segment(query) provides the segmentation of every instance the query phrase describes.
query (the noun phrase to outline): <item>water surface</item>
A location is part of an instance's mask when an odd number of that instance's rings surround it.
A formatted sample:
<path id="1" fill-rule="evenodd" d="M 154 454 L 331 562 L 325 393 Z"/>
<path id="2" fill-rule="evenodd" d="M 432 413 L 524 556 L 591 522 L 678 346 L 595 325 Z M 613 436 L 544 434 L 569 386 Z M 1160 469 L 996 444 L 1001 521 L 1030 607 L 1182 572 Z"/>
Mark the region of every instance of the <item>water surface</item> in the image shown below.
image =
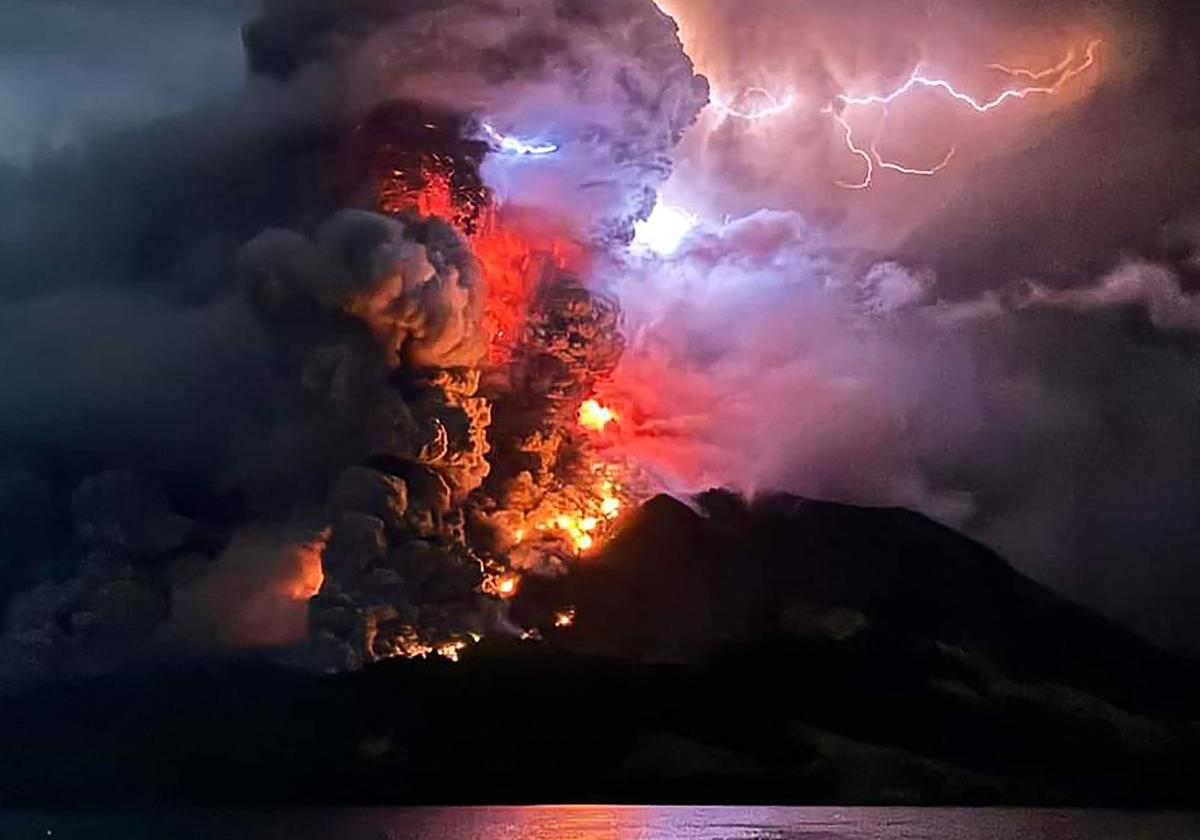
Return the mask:
<path id="1" fill-rule="evenodd" d="M 77 814 L 0 813 L 0 837 L 105 840 L 166 840 L 429 840 L 877 840 L 890 837 L 899 840 L 1197 840 L 1200 836 L 1200 815 L 1049 810 L 865 808 L 548 806 L 516 807 L 385 809 L 255 812 L 200 812 Z"/>

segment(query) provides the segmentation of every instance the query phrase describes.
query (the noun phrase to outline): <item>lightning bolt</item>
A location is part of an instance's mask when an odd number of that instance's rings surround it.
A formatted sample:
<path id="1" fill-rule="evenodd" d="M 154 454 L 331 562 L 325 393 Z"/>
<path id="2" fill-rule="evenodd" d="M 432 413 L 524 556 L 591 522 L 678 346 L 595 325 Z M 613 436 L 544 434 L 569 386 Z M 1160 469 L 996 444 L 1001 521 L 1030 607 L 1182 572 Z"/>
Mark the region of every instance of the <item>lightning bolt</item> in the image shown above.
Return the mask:
<path id="1" fill-rule="evenodd" d="M 488 123 L 480 123 L 480 127 L 487 138 L 495 149 L 505 154 L 521 156 L 542 156 L 552 154 L 560 148 L 555 144 L 533 142 L 501 133 Z"/>
<path id="2" fill-rule="evenodd" d="M 722 101 L 718 95 L 713 94 L 711 104 L 714 109 L 724 117 L 731 117 L 744 120 L 755 121 L 771 117 L 787 111 L 793 106 L 795 98 L 793 94 L 789 93 L 782 98 L 777 97 L 773 92 L 761 87 L 750 87 L 745 89 L 738 98 L 744 100 L 751 96 L 757 97 L 765 100 L 765 104 L 760 107 L 750 108 L 744 108 Z"/>
<path id="3" fill-rule="evenodd" d="M 932 177 L 949 165 L 956 153 L 956 147 L 951 147 L 940 161 L 932 167 L 922 169 L 905 165 L 884 159 L 878 149 L 877 143 L 873 142 L 867 150 L 855 144 L 852 126 L 842 113 L 837 113 L 832 104 L 821 110 L 842 128 L 846 149 L 864 161 L 865 171 L 861 181 L 853 183 L 842 181 L 835 181 L 836 185 L 848 189 L 858 190 L 865 189 L 871 185 L 876 168 L 886 169 L 905 175 Z M 886 122 L 887 113 L 886 108 L 883 116 Z"/>
<path id="4" fill-rule="evenodd" d="M 845 146 L 849 152 L 862 159 L 865 165 L 865 173 L 862 180 L 857 183 L 838 181 L 834 182 L 839 186 L 849 189 L 857 190 L 866 189 L 872 182 L 875 167 L 874 158 L 867 150 L 856 145 L 853 136 L 853 130 L 850 124 L 843 115 L 834 111 L 832 106 L 828 106 L 821 112 L 830 116 L 843 129 Z"/>
<path id="5" fill-rule="evenodd" d="M 942 159 L 932 167 L 925 169 L 909 167 L 893 162 L 885 160 L 880 156 L 876 145 L 872 143 L 871 152 L 875 157 L 876 163 L 879 167 L 907 175 L 924 176 L 933 176 L 948 166 L 953 159 L 957 151 L 956 147 L 950 147 Z"/>
<path id="6" fill-rule="evenodd" d="M 1058 65 L 1038 71 L 1034 71 L 1024 68 L 1015 68 L 997 63 L 991 63 L 985 66 L 989 69 L 996 70 L 1011 76 L 1028 78 L 1032 81 L 1040 81 L 1044 78 L 1052 77 L 1057 74 L 1065 72 L 1075 60 L 1075 52 L 1072 48 Z M 1094 46 L 1099 46 L 1100 40 L 1093 41 Z"/>
<path id="7" fill-rule="evenodd" d="M 947 96 L 952 101 L 967 106 L 977 113 L 986 114 L 1013 100 L 1022 100 L 1032 96 L 1055 95 L 1069 83 L 1095 65 L 1102 40 L 1094 39 L 1087 44 L 1081 62 L 1074 48 L 1053 66 L 1037 70 L 994 63 L 985 66 L 989 69 L 1026 82 L 1007 86 L 989 99 L 981 99 L 958 89 L 950 80 L 927 75 L 918 64 L 900 85 L 886 93 L 838 94 L 819 112 L 830 117 L 840 130 L 846 150 L 864 163 L 864 175 L 856 182 L 836 181 L 837 186 L 860 191 L 870 186 L 877 170 L 883 169 L 910 176 L 933 176 L 948 166 L 958 151 L 952 146 L 938 163 L 928 168 L 920 168 L 885 159 L 879 151 L 878 138 L 866 147 L 856 141 L 853 128 L 845 112 L 852 107 L 882 107 L 885 123 L 889 107 L 908 95 L 927 90 Z M 750 87 L 743 92 L 741 99 L 752 96 L 765 104 L 758 107 L 744 107 L 725 102 L 714 95 L 712 105 L 723 117 L 751 121 L 766 119 L 788 110 L 794 105 L 795 97 L 790 93 L 782 98 L 762 87 Z"/>
<path id="8" fill-rule="evenodd" d="M 921 88 L 941 90 L 954 100 L 967 105 L 979 113 L 988 113 L 1011 99 L 1024 99 L 1034 95 L 1052 95 L 1058 93 L 1065 85 L 1095 64 L 1097 47 L 1103 42 L 1097 38 L 1087 45 L 1084 62 L 1072 67 L 1074 59 L 1072 54 L 1054 67 L 1039 71 L 1013 68 L 995 64 L 987 66 L 1016 77 L 1025 77 L 1038 82 L 1045 78 L 1058 74 L 1057 81 L 1050 85 L 1036 84 L 1031 86 L 1006 88 L 990 100 L 982 101 L 966 93 L 960 91 L 948 80 L 924 75 L 918 65 L 904 83 L 889 93 L 883 94 L 854 95 L 839 94 L 834 99 L 845 106 L 862 105 L 889 105 L 904 95 Z"/>

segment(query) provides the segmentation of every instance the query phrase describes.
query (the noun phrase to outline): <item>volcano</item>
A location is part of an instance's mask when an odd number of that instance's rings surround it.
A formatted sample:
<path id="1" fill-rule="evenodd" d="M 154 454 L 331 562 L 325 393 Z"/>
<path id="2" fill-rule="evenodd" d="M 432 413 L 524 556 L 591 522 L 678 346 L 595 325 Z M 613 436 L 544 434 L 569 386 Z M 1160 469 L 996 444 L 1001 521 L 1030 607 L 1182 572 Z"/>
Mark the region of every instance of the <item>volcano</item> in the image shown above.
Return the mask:
<path id="1" fill-rule="evenodd" d="M 1199 666 L 1106 616 L 1118 616 L 1167 645 L 1196 568 L 1200 400 L 1197 200 L 1173 188 L 1192 157 L 1196 124 L 1150 107 L 1195 51 L 1156 51 L 1105 14 L 988 21 L 947 8 L 926 34 L 922 17 L 864 4 L 851 14 L 810 3 L 694 3 L 674 16 L 652 0 L 263 0 L 241 32 L 247 78 L 225 97 L 101 137 L 0 179 L 0 375 L 0 801 L 10 805 L 683 801 L 1074 804 L 1197 807 Z M 1170 176 L 1146 174 L 1158 136 L 1171 137 Z M 1171 218 L 1179 228 L 1153 252 L 1136 239 Z M 1108 216 L 1139 217 L 1126 239 L 1106 234 Z M 1011 273 L 1010 253 L 1027 251 L 1037 270 Z M 1133 186 L 1171 198 L 1124 202 Z M 1070 254 L 1091 249 L 1085 277 Z"/>
<path id="2" fill-rule="evenodd" d="M 8 759 L 0 771 L 0 798 L 9 804 L 167 802 L 285 802 L 328 803 L 596 801 L 959 802 L 1194 806 L 1200 673 L 1193 663 L 1155 648 L 1128 631 L 1024 578 L 988 548 L 906 510 L 858 508 L 779 495 L 752 500 L 713 490 L 689 505 L 662 495 L 641 506 L 595 559 L 552 585 L 575 598 L 574 619 L 539 642 L 492 639 L 462 652 L 461 660 L 386 659 L 357 672 L 320 678 L 256 660 L 158 668 L 36 689 L 0 705 L 0 736 Z M 536 611 L 540 593 L 530 586 L 514 602 L 515 613 Z"/>

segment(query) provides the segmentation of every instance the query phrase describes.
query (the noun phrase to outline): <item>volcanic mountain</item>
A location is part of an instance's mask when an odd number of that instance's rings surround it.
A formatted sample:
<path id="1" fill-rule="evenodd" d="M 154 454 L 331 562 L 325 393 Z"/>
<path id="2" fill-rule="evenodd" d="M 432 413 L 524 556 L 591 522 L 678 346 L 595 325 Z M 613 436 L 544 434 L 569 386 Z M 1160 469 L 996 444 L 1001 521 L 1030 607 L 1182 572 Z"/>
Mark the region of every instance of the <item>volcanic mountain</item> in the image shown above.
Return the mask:
<path id="1" fill-rule="evenodd" d="M 860 508 L 776 494 L 752 500 L 713 490 L 688 504 L 660 495 L 641 507 L 599 554 L 556 582 L 529 580 L 513 603 L 514 616 L 535 617 L 542 605 L 570 598 L 575 613 L 542 640 L 485 640 L 452 661 L 387 659 L 354 673 L 315 675 L 254 661 L 169 666 L 34 689 L 0 705 L 0 799 L 9 804 L 77 801 L 84 790 L 95 802 L 438 802 L 559 801 L 988 802 L 1195 805 L 1198 672 L 1193 663 L 1156 649 L 1119 625 L 1055 595 L 976 542 L 906 510 Z"/>

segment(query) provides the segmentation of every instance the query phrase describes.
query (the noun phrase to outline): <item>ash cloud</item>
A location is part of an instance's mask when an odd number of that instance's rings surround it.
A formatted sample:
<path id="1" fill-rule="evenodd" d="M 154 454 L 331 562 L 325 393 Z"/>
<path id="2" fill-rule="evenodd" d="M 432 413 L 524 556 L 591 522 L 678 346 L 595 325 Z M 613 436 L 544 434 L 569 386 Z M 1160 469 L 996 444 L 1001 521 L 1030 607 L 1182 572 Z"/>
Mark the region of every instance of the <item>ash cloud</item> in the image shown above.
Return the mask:
<path id="1" fill-rule="evenodd" d="M 750 489 L 778 487 L 825 498 L 914 507 L 988 541 L 1037 578 L 1128 622 L 1161 642 L 1195 648 L 1196 535 L 1189 512 L 1200 500 L 1195 468 L 1197 412 L 1195 318 L 1197 183 L 1195 177 L 1197 19 L 1183 4 L 984 3 L 961 8 L 866 2 L 834 7 L 770 4 L 664 3 L 719 97 L 752 86 L 794 86 L 797 104 L 783 115 L 753 123 L 707 113 L 686 141 L 664 199 L 698 213 L 706 222 L 672 258 L 632 265 L 630 279 L 614 281 L 625 303 L 632 342 L 608 395 L 633 407 L 624 444 L 683 488 L 730 481 Z M 888 89 L 917 63 L 982 86 L 974 71 L 986 60 L 1043 65 L 1090 37 L 1103 38 L 1096 72 L 1065 93 L 990 114 L 985 123 L 929 100 L 889 113 L 888 154 L 917 162 L 956 143 L 954 163 L 933 179 L 881 174 L 869 190 L 847 192 L 833 183 L 854 160 L 816 107 L 838 92 Z"/>
<path id="2" fill-rule="evenodd" d="M 546 132 L 571 153 L 534 181 L 517 165 L 490 173 L 511 199 L 564 216 L 560 227 L 597 240 L 622 241 L 669 172 L 669 152 L 706 94 L 674 38 L 672 25 L 648 3 L 381 3 L 267 2 L 251 13 L 238 1 L 197 5 L 118 3 L 102 9 L 64 4 L 23 17 L 25 2 L 4 8 L 24 46 L 0 67 L 14 82 L 3 102 L 29 130 L 0 134 L 0 315 L 5 405 L 0 411 L 0 519 L 7 533 L 0 582 L 0 668 L 7 688 L 41 675 L 99 670 L 147 655 L 175 655 L 180 646 L 286 645 L 312 631 L 332 665 L 428 642 L 413 626 L 475 631 L 501 620 L 481 601 L 479 561 L 465 552 L 461 502 L 487 475 L 489 405 L 477 393 L 483 342 L 479 269 L 459 236 L 441 223 L 372 215 L 376 176 L 353 142 L 374 114 L 437 115 L 445 134 L 488 120 L 506 132 Z M 97 122 L 83 105 L 120 87 L 128 96 Z M 313 558 L 330 558 L 321 598 L 310 606 Z M 248 67 L 230 57 L 230 41 L 245 41 Z"/>
<path id="3" fill-rule="evenodd" d="M 24 168 L 50 156 L 83 149 L 97 138 L 173 114 L 182 113 L 211 96 L 235 92 L 243 83 L 238 28 L 255 7 L 251 0 L 115 0 L 101 4 L 71 0 L 49 3 L 38 0 L 6 0 L 0 4 L 0 164 Z"/>
<path id="4" fill-rule="evenodd" d="M 172 632 L 191 645 L 243 648 L 291 645 L 302 642 L 308 634 L 308 601 L 318 593 L 323 581 L 321 559 L 329 533 L 291 534 L 285 529 L 259 526 L 236 533 L 225 551 L 210 568 L 187 570 L 179 576 L 173 596 Z"/>
<path id="5" fill-rule="evenodd" d="M 916 509 L 989 542 L 1029 573 L 1169 644 L 1194 645 L 1195 532 L 1190 511 L 1200 499 L 1194 431 L 1200 416 L 1194 385 L 1200 373 L 1193 293 L 1182 291 L 1183 279 L 1166 264 L 1121 262 L 1104 278 L 1064 290 L 1014 283 L 969 300 L 947 300 L 933 271 L 883 261 L 862 269 L 797 214 L 764 211 L 711 230 L 697 231 L 672 258 L 637 258 L 616 272 L 629 340 L 623 360 L 600 394 L 622 417 L 612 446 L 680 494 L 720 485 L 763 491 L 781 488 L 816 498 Z"/>
<path id="6" fill-rule="evenodd" d="M 601 4 L 572 0 L 506 0 L 483 4 L 429 2 L 400 5 L 360 0 L 332 10 L 326 3 L 283 1 L 266 3 L 264 13 L 246 31 L 252 66 L 264 74 L 288 78 L 312 63 L 335 65 L 343 80 L 347 109 L 360 112 L 383 100 L 412 101 L 446 111 L 470 114 L 499 132 L 558 147 L 556 154 L 535 161 L 496 155 L 485 162 L 482 174 L 501 202 L 554 213 L 556 226 L 609 244 L 629 239 L 634 221 L 650 213 L 656 188 L 671 172 L 671 152 L 707 97 L 706 83 L 682 56 L 671 22 L 646 0 L 616 0 Z"/>

